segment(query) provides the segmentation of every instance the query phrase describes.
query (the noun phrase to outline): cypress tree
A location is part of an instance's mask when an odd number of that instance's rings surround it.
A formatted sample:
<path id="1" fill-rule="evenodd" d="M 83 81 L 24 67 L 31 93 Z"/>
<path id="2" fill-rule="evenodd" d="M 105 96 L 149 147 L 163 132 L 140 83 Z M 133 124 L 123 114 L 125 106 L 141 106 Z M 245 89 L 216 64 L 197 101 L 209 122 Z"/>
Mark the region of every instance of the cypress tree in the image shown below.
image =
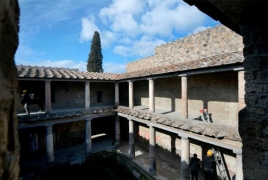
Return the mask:
<path id="1" fill-rule="evenodd" d="M 89 56 L 87 66 L 87 71 L 90 72 L 103 72 L 102 64 L 103 54 L 102 56 L 101 42 L 99 33 L 96 31 L 95 30 L 93 37 L 91 46 L 91 50 Z"/>

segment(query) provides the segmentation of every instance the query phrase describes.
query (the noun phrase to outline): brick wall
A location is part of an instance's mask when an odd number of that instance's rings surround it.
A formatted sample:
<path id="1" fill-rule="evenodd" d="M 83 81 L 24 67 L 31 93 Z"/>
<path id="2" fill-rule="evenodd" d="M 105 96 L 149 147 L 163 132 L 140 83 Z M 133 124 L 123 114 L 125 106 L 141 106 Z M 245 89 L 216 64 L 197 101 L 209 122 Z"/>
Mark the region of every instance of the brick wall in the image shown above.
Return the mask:
<path id="1" fill-rule="evenodd" d="M 155 48 L 155 55 L 141 59 L 128 63 L 126 68 L 128 72 L 151 68 L 159 66 L 174 64 L 203 58 L 225 53 L 232 52 L 242 51 L 243 47 L 242 37 L 223 25 L 220 25 L 213 28 L 210 28 L 196 34 L 190 35 L 172 42 L 164 44 Z"/>

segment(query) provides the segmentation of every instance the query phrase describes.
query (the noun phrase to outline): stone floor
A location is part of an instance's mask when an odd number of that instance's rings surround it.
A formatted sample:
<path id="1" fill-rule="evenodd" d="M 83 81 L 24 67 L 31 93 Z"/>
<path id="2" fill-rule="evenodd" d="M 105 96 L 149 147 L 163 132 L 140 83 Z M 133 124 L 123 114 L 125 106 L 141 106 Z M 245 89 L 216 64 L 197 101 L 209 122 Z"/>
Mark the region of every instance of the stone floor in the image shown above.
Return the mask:
<path id="1" fill-rule="evenodd" d="M 156 158 L 156 164 L 157 172 L 155 176 L 154 176 L 156 180 L 179 180 L 180 174 L 180 159 L 177 155 L 176 157 L 171 155 L 168 156 L 161 153 L 157 153 Z M 70 148 L 55 150 L 54 155 L 55 159 L 55 163 L 69 162 L 70 164 L 74 164 L 82 162 L 85 160 L 85 144 L 81 144 Z M 29 155 L 21 158 L 21 168 L 26 168 L 32 166 L 46 167 L 46 156 L 44 152 L 34 152 Z M 93 153 L 98 152 L 104 150 L 112 151 L 114 147 L 113 143 L 113 139 L 108 138 L 98 136 L 100 137 L 93 137 L 92 143 L 93 145 L 92 149 Z M 133 161 L 145 170 L 148 171 L 149 163 L 149 155 L 147 150 L 141 147 L 136 145 L 135 148 L 135 158 Z M 118 151 L 124 154 L 128 156 L 128 142 L 122 142 Z M 19 179 L 21 180 L 30 180 L 31 175 L 27 175 L 29 176 L 24 176 Z M 202 173 L 199 174 L 200 180 L 204 180 Z"/>

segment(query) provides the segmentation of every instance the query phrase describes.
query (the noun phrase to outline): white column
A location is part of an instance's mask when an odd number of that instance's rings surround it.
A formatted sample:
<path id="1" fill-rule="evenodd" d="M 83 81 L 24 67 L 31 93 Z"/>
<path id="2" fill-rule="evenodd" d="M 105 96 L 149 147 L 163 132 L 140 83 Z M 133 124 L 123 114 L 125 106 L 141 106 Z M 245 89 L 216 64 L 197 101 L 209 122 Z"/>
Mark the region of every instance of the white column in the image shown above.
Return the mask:
<path id="1" fill-rule="evenodd" d="M 155 148 L 156 143 L 155 134 L 155 128 L 152 126 L 150 126 L 149 129 L 149 134 L 150 132 L 149 137 L 149 172 L 153 174 L 154 176 L 156 173 L 156 163 Z"/>
<path id="2" fill-rule="evenodd" d="M 181 88 L 182 94 L 181 96 L 182 100 L 182 118 L 187 119 L 188 119 L 188 96 L 187 92 L 188 94 L 187 89 L 187 77 L 185 76 L 186 77 L 181 77 L 181 86 L 182 90 Z"/>
<path id="3" fill-rule="evenodd" d="M 51 81 L 45 81 L 45 111 L 49 113 L 51 112 Z"/>
<path id="4" fill-rule="evenodd" d="M 149 79 L 149 108 L 150 112 L 155 112 L 155 105 L 154 90 L 154 81 L 153 79 Z"/>
<path id="5" fill-rule="evenodd" d="M 115 84 L 115 105 L 116 107 L 119 106 L 119 84 L 117 81 Z"/>
<path id="6" fill-rule="evenodd" d="M 93 119 L 88 118 L 90 119 L 86 119 L 85 124 L 86 122 L 85 126 L 86 130 L 85 128 L 86 133 L 85 142 L 86 140 L 85 146 L 86 144 L 86 156 L 90 154 L 92 151 L 92 140 L 91 136 L 92 132 L 91 127 L 91 120 Z"/>
<path id="7" fill-rule="evenodd" d="M 132 159 L 136 158 L 135 157 L 135 149 L 134 134 L 134 124 L 133 120 L 129 119 L 128 118 L 129 122 L 129 157 Z"/>
<path id="8" fill-rule="evenodd" d="M 129 83 L 129 108 L 132 109 L 134 108 L 134 94 L 133 85 L 133 81 L 128 81 Z"/>
<path id="9" fill-rule="evenodd" d="M 180 179 L 183 180 L 189 180 L 190 176 L 189 163 L 190 165 L 190 143 L 188 137 L 182 137 L 181 135 L 181 175 Z"/>
<path id="10" fill-rule="evenodd" d="M 245 71 L 238 71 L 238 111 L 239 111 L 245 107 L 246 106 L 245 103 L 244 99 L 245 93 L 245 82 L 244 75 Z"/>
<path id="11" fill-rule="evenodd" d="M 47 164 L 53 164 L 54 162 L 54 153 L 53 138 L 53 125 L 50 125 L 46 126 L 46 148 L 47 160 Z"/>
<path id="12" fill-rule="evenodd" d="M 121 141 L 120 130 L 120 120 L 118 115 L 116 115 L 115 118 L 115 145 L 119 145 Z"/>
<path id="13" fill-rule="evenodd" d="M 236 178 L 237 180 L 240 179 L 242 180 L 243 178 L 243 170 L 242 155 L 242 148 L 241 151 L 233 151 L 236 155 Z"/>
<path id="14" fill-rule="evenodd" d="M 91 82 L 87 81 L 85 83 L 85 108 L 88 109 L 90 108 L 90 83 Z"/>

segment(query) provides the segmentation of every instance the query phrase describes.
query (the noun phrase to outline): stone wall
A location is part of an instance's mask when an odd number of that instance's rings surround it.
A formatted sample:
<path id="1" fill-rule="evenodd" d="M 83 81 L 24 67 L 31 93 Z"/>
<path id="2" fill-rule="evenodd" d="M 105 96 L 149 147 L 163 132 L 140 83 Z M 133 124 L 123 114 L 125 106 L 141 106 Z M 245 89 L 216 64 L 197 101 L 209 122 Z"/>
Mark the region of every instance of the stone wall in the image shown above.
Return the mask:
<path id="1" fill-rule="evenodd" d="M 0 179 L 15 180 L 19 179 L 20 166 L 19 165 L 20 156 L 19 155 L 20 149 L 18 137 L 18 123 L 15 111 L 17 103 L 16 98 L 17 77 L 17 73 L 14 58 L 15 53 L 17 49 L 19 41 L 18 37 L 19 27 L 19 17 L 20 11 L 19 6 L 17 0 L 1 0 L 0 3 L 0 130 L 1 134 L 0 153 Z"/>
<path id="2" fill-rule="evenodd" d="M 128 63 L 126 68 L 127 72 L 130 72 L 145 69 L 151 68 L 159 66 L 175 64 L 188 61 L 194 60 L 226 53 L 231 52 L 240 52 L 243 50 L 243 46 L 242 37 L 223 25 L 219 25 L 215 27 L 207 29 L 198 33 L 191 35 L 185 37 L 169 43 L 164 44 L 155 48 L 155 55 L 141 59 Z"/>
<path id="3" fill-rule="evenodd" d="M 210 114 L 214 123 L 238 127 L 238 72 L 232 71 L 233 72 L 210 73 L 212 74 L 193 75 L 188 77 L 188 109 L 189 119 L 193 119 L 198 117 L 202 114 L 198 111 L 207 107 Z M 181 77 L 175 77 L 171 78 L 155 79 L 155 108 L 164 110 L 169 111 L 174 111 L 180 113 L 182 112 L 181 101 Z M 134 103 L 137 107 L 137 105 L 149 106 L 149 81 L 141 81 L 134 81 Z"/>
<path id="4" fill-rule="evenodd" d="M 245 58 L 244 63 L 246 84 L 245 85 L 245 93 L 246 91 L 245 100 L 246 106 L 239 114 L 239 132 L 242 138 L 243 146 L 243 167 L 244 179 L 267 179 L 268 177 L 268 103 L 268 59 L 267 55 L 268 51 L 268 30 L 264 28 L 262 29 L 244 26 L 241 26 L 241 31 L 243 35 L 243 40 L 245 44 L 244 53 Z"/>

